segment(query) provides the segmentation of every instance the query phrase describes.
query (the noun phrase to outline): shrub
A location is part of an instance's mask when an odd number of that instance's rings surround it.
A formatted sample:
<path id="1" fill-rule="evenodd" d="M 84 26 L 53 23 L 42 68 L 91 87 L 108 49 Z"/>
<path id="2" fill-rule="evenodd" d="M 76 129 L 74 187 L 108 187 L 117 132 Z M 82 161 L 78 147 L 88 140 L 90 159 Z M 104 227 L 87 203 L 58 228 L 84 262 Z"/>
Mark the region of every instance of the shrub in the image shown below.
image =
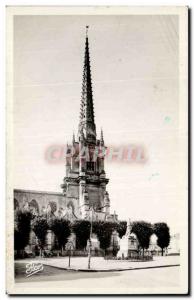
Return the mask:
<path id="1" fill-rule="evenodd" d="M 90 236 L 90 231 L 91 225 L 89 221 L 85 220 L 77 220 L 73 223 L 72 228 L 73 231 L 76 235 L 76 248 L 79 249 L 85 249 L 87 245 L 87 242 Z"/>
<path id="2" fill-rule="evenodd" d="M 27 211 L 18 210 L 16 213 L 15 218 L 14 238 L 14 249 L 17 250 L 22 250 L 28 245 L 30 236 L 31 226 L 32 215 L 31 212 Z"/>
<path id="3" fill-rule="evenodd" d="M 149 247 L 150 242 L 150 238 L 153 233 L 152 225 L 149 223 L 142 221 L 138 221 L 140 222 L 133 222 L 131 232 L 135 234 L 138 240 L 139 244 L 139 245 L 143 250 L 143 257 L 144 255 L 144 249 L 148 249 Z"/>
<path id="4" fill-rule="evenodd" d="M 36 236 L 37 236 L 39 246 L 41 251 L 40 252 L 41 255 L 43 249 L 44 249 L 46 242 L 46 238 L 47 232 L 49 227 L 48 226 L 47 219 L 45 217 L 41 216 L 37 216 L 34 220 L 32 226 L 33 231 L 34 231 Z"/>
<path id="5" fill-rule="evenodd" d="M 107 248 L 109 248 L 111 243 L 111 237 L 113 232 L 115 228 L 115 224 L 111 222 L 97 221 L 93 223 L 93 231 L 97 236 L 100 243 L 100 248 L 104 250 L 105 252 L 105 256 L 107 253 Z"/>
<path id="6" fill-rule="evenodd" d="M 120 240 L 126 233 L 127 227 L 127 222 L 125 221 L 118 221 L 120 222 L 116 223 L 115 230 L 118 232 Z"/>
<path id="7" fill-rule="evenodd" d="M 154 233 L 156 234 L 157 238 L 157 244 L 162 250 L 162 257 L 163 255 L 163 251 L 165 247 L 166 249 L 169 245 L 170 241 L 170 237 L 169 228 L 166 223 L 155 223 L 154 226 Z"/>
<path id="8" fill-rule="evenodd" d="M 54 233 L 57 239 L 59 248 L 61 249 L 61 255 L 63 250 L 63 249 L 65 245 L 67 242 L 68 238 L 70 235 L 71 234 L 70 221 L 68 220 L 62 219 L 64 218 L 55 217 L 50 220 L 49 226 L 50 228 Z"/>

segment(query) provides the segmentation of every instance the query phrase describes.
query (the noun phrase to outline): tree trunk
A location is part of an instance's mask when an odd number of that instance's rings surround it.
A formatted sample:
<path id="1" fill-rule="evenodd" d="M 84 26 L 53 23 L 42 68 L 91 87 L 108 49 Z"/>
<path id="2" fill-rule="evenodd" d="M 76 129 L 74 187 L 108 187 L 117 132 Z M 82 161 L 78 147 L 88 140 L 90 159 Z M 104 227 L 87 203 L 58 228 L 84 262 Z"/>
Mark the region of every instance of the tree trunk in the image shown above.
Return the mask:
<path id="1" fill-rule="evenodd" d="M 163 251 L 164 249 L 162 247 L 162 257 L 163 255 Z"/>
<path id="2" fill-rule="evenodd" d="M 143 249 L 143 259 L 144 257 L 144 247 Z"/>

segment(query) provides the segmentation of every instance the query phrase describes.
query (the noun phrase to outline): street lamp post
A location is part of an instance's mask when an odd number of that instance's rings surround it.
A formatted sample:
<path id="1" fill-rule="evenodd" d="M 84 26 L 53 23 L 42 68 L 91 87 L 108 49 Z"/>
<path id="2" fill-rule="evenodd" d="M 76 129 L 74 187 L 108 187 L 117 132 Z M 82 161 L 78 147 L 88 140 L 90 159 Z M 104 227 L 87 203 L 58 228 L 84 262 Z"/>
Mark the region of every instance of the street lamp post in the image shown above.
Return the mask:
<path id="1" fill-rule="evenodd" d="M 91 214 L 91 225 L 90 229 L 89 244 L 88 259 L 88 269 L 90 269 L 91 261 L 91 257 L 92 243 L 91 239 L 92 235 L 92 229 L 93 215 L 93 209 L 92 207 L 90 208 Z"/>

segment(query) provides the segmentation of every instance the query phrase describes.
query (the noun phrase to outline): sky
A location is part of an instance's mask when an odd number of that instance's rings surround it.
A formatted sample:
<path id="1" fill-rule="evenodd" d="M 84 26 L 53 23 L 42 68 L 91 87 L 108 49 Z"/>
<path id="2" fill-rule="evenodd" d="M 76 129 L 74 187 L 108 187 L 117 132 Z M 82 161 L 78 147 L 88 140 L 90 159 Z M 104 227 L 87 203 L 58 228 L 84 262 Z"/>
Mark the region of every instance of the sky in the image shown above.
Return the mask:
<path id="1" fill-rule="evenodd" d="M 178 232 L 181 228 L 181 201 L 187 201 L 182 193 L 183 187 L 178 177 L 181 161 L 184 155 L 179 144 L 185 138 L 181 131 L 181 125 L 179 119 L 179 35 L 178 19 L 177 15 L 155 16 L 151 15 L 115 16 L 62 16 L 14 16 L 14 23 L 14 175 L 14 187 L 24 189 L 61 192 L 60 185 L 65 175 L 65 166 L 63 162 L 51 163 L 44 157 L 52 145 L 64 145 L 71 142 L 73 132 L 77 133 L 79 119 L 85 40 L 85 26 L 89 25 L 89 41 L 94 103 L 95 119 L 98 137 L 102 126 L 104 133 L 104 139 L 107 146 L 133 145 L 144 149 L 146 159 L 143 163 L 135 162 L 119 162 L 105 161 L 105 170 L 110 181 L 107 187 L 111 202 L 111 212 L 116 211 L 120 219 L 143 220 L 154 223 L 162 221 L 167 222 L 173 232 Z"/>

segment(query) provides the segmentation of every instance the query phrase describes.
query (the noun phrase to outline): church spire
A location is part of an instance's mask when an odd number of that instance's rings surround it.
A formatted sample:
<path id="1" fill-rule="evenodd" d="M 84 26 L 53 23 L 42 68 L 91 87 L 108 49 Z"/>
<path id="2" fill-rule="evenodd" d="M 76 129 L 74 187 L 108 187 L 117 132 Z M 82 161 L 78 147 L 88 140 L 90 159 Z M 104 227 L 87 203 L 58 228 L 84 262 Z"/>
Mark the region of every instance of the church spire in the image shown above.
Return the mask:
<path id="1" fill-rule="evenodd" d="M 80 116 L 79 131 L 79 135 L 80 137 L 81 128 L 84 132 L 84 134 L 86 138 L 86 140 L 91 141 L 96 141 L 96 130 L 94 118 L 93 98 L 92 91 L 91 69 L 90 66 L 89 44 L 88 37 L 88 30 L 89 26 L 86 26 L 86 36 L 85 49 L 84 66 L 83 75 L 82 90 L 81 103 Z"/>
<path id="2" fill-rule="evenodd" d="M 101 145 L 104 145 L 104 140 L 102 127 L 101 129 L 100 142 Z"/>

